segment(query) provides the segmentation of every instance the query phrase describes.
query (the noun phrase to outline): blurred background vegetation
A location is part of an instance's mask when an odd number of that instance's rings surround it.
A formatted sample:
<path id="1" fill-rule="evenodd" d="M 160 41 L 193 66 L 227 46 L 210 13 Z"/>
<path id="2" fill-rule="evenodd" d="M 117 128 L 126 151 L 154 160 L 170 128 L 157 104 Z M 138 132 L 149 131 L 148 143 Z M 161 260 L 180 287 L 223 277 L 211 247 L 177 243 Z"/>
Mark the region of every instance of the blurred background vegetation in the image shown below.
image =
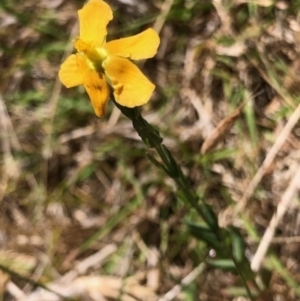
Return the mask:
<path id="1" fill-rule="evenodd" d="M 102 118 L 96 118 L 83 87 L 65 89 L 58 80 L 57 74 L 60 64 L 73 50 L 72 42 L 78 34 L 77 11 L 85 2 L 81 0 L 48 0 L 32 1 L 2 0 L 0 4 L 0 122 L 1 129 L 0 218 L 0 292 L 3 300 L 161 300 L 247 300 L 238 276 L 223 266 L 213 267 L 206 263 L 214 257 L 214 250 L 192 237 L 187 228 L 184 218 L 197 219 L 177 198 L 174 183 L 148 160 L 146 148 L 130 123 L 110 101 L 107 106 L 107 115 Z M 246 243 L 246 254 L 250 262 L 259 258 L 255 269 L 264 271 L 264 288 L 256 300 L 300 300 L 300 234 L 299 194 L 300 132 L 299 115 L 300 93 L 300 0 L 242 0 L 155 0 L 109 0 L 115 16 L 108 29 L 110 39 L 131 35 L 151 26 L 160 33 L 161 44 L 156 56 L 140 66 L 157 87 L 150 102 L 141 109 L 146 120 L 160 129 L 164 142 L 181 165 L 191 184 L 200 196 L 213 207 L 222 226 L 233 225 L 240 229 Z M 268 240 L 264 234 L 273 216 L 276 230 L 269 239 L 266 256 L 257 252 L 259 246 Z M 276 221 L 279 210 L 283 210 L 284 216 Z"/>

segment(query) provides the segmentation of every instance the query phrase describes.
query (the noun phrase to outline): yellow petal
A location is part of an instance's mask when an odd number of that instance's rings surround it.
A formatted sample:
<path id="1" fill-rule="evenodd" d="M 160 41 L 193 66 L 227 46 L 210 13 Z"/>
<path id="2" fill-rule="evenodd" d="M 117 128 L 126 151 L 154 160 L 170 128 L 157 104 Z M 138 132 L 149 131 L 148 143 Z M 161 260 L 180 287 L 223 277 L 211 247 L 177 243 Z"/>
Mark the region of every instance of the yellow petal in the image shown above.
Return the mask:
<path id="1" fill-rule="evenodd" d="M 105 70 L 105 73 L 111 82 L 111 84 L 114 89 L 114 95 L 117 102 L 123 106 L 129 107 L 133 107 L 142 105 L 148 102 L 150 98 L 155 87 L 144 75 L 136 66 L 127 59 L 119 57 L 114 56 L 110 56 L 104 61 L 103 65 Z"/>
<path id="2" fill-rule="evenodd" d="M 85 6 L 80 10 L 78 12 L 80 27 L 80 39 L 93 44 L 93 46 L 98 47 L 102 46 L 103 43 L 107 34 L 106 27 L 108 23 L 112 18 L 112 13 L 111 9 L 108 4 L 101 0 L 89 0 Z"/>
<path id="3" fill-rule="evenodd" d="M 74 87 L 83 84 L 83 79 L 85 75 L 87 70 L 87 66 L 84 57 L 83 57 L 79 55 L 72 54 L 67 58 L 61 66 L 59 72 L 59 77 L 62 83 L 68 88 Z"/>
<path id="4" fill-rule="evenodd" d="M 106 49 L 109 54 L 123 57 L 127 57 L 131 59 L 137 60 L 149 58 L 153 57 L 156 53 L 160 42 L 160 39 L 158 35 L 153 29 L 149 28 L 141 33 L 133 36 L 116 40 L 111 41 L 105 44 L 104 48 Z"/>
<path id="5" fill-rule="evenodd" d="M 91 100 L 95 113 L 98 117 L 103 116 L 105 113 L 105 106 L 109 96 L 109 88 L 107 83 L 105 80 L 103 75 L 93 70 L 90 70 L 86 75 L 84 79 L 84 85 L 87 92 Z"/>

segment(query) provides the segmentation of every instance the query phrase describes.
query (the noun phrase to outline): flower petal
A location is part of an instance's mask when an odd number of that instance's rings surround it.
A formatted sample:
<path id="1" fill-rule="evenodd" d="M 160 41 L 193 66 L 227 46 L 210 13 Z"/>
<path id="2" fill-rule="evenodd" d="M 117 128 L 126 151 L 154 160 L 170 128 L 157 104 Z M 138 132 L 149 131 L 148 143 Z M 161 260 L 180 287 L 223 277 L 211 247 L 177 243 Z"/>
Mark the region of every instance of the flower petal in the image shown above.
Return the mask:
<path id="1" fill-rule="evenodd" d="M 87 92 L 91 100 L 95 113 L 98 117 L 103 116 L 105 113 L 105 106 L 107 101 L 109 97 L 109 87 L 102 74 L 97 72 L 94 70 L 90 70 L 86 75 L 84 79 L 84 85 Z"/>
<path id="2" fill-rule="evenodd" d="M 160 39 L 157 33 L 153 29 L 149 28 L 139 34 L 129 37 L 111 41 L 105 44 L 104 48 L 106 49 L 109 54 L 123 57 L 127 57 L 131 59 L 137 60 L 149 58 L 153 57 L 156 53 L 160 42 Z"/>
<path id="3" fill-rule="evenodd" d="M 83 79 L 88 69 L 87 68 L 84 57 L 83 57 L 79 55 L 72 54 L 67 58 L 61 66 L 59 72 L 59 77 L 62 83 L 68 88 L 74 87 L 83 84 Z"/>
<path id="4" fill-rule="evenodd" d="M 137 66 L 132 63 L 127 59 L 119 57 L 114 56 L 110 56 L 104 61 L 103 66 L 105 70 L 105 73 L 111 82 L 111 84 L 114 89 L 114 95 L 117 102 L 121 105 L 128 107 L 133 107 L 142 105 L 148 102 L 150 98 L 155 87 L 144 75 L 138 68 Z"/>
<path id="5" fill-rule="evenodd" d="M 80 39 L 93 44 L 96 47 L 100 47 L 103 43 L 107 34 L 106 27 L 108 23 L 112 18 L 112 11 L 109 5 L 104 2 L 105 1 L 99 0 L 89 0 L 85 6 L 80 10 L 78 12 L 80 27 Z"/>

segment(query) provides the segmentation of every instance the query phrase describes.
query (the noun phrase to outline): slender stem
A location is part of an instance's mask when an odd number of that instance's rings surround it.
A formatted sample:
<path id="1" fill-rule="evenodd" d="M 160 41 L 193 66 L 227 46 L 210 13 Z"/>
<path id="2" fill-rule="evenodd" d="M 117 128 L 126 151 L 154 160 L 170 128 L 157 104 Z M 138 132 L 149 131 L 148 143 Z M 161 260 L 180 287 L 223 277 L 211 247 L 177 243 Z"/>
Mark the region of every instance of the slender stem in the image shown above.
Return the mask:
<path id="1" fill-rule="evenodd" d="M 133 126 L 148 148 L 154 148 L 161 159 L 161 163 L 154 158 L 151 158 L 155 165 L 161 167 L 175 182 L 178 188 L 178 194 L 188 206 L 190 206 L 196 210 L 199 215 L 204 220 L 209 231 L 218 236 L 219 240 L 222 244 L 222 248 L 221 253 L 226 254 L 231 257 L 248 293 L 251 300 L 255 301 L 248 286 L 245 275 L 247 274 L 246 268 L 245 268 L 236 260 L 234 258 L 232 250 L 232 239 L 228 236 L 227 232 L 220 228 L 218 224 L 218 219 L 211 206 L 202 201 L 191 186 L 188 179 L 184 174 L 180 166 L 176 161 L 166 146 L 162 142 L 163 140 L 160 136 L 159 131 L 147 122 L 141 115 L 137 108 L 131 108 L 123 107 L 116 103 L 112 95 L 113 100 L 118 108 L 122 111 L 122 113 L 132 121 Z M 245 257 L 244 260 L 248 263 L 247 259 Z"/>
<path id="2" fill-rule="evenodd" d="M 211 207 L 203 202 L 199 202 L 199 198 L 195 192 L 190 185 L 188 180 L 182 171 L 180 167 L 173 157 L 171 153 L 166 146 L 162 144 L 163 139 L 160 136 L 159 131 L 147 122 L 141 115 L 137 108 L 130 108 L 124 107 L 118 104 L 115 100 L 112 93 L 112 98 L 115 104 L 121 111 L 126 117 L 132 120 L 133 126 L 146 145 L 150 148 L 155 148 L 163 163 L 164 169 L 168 174 L 175 182 L 183 195 L 187 203 L 194 208 L 197 212 L 203 219 L 206 223 L 208 227 L 216 232 L 219 232 L 218 220 Z"/>
<path id="3" fill-rule="evenodd" d="M 188 180 L 184 174 L 183 174 L 182 170 L 175 160 L 170 152 L 165 145 L 160 144 L 154 147 L 162 160 L 165 164 L 166 169 L 169 170 L 169 175 L 175 182 L 189 204 L 193 207 L 206 223 L 209 228 L 218 232 L 219 226 L 218 228 L 218 223 L 217 218 L 214 213 L 210 206 L 201 202 L 199 203 L 199 198 L 195 192 L 190 185 Z"/>
<path id="4" fill-rule="evenodd" d="M 235 265 L 235 267 L 237 271 L 240 276 L 246 290 L 249 298 L 252 300 L 250 301 L 255 301 L 254 296 L 253 296 L 246 280 L 243 273 L 242 268 L 241 270 L 240 265 L 234 257 L 235 256 L 231 256 L 231 258 L 233 261 Z"/>

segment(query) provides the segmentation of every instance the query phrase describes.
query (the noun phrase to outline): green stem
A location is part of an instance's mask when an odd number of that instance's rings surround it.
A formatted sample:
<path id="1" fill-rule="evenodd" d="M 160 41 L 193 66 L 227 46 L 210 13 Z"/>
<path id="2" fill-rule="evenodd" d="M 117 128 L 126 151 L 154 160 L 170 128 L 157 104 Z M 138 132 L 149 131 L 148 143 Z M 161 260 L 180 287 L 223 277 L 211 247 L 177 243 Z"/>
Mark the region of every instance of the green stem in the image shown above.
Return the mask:
<path id="1" fill-rule="evenodd" d="M 164 169 L 168 174 L 175 182 L 182 194 L 188 205 L 192 206 L 202 218 L 210 229 L 218 231 L 218 221 L 216 216 L 210 206 L 203 202 L 199 202 L 199 198 L 190 185 L 188 180 L 183 173 L 182 170 L 173 157 L 171 153 L 166 146 L 162 144 L 163 139 L 161 138 L 158 130 L 157 130 L 144 119 L 137 108 L 129 108 L 121 106 L 113 100 L 116 105 L 122 112 L 125 116 L 132 120 L 133 126 L 146 145 L 150 148 L 155 148 L 162 161 L 164 165 Z"/>
<path id="2" fill-rule="evenodd" d="M 219 227 L 217 217 L 211 207 L 202 200 L 198 196 L 191 186 L 188 179 L 184 174 L 181 168 L 172 155 L 166 146 L 162 144 L 163 140 L 160 135 L 158 130 L 148 123 L 141 115 L 137 108 L 129 108 L 121 106 L 117 103 L 116 103 L 112 95 L 115 105 L 120 109 L 122 113 L 132 121 L 133 126 L 148 148 L 154 148 L 161 159 L 161 163 L 151 156 L 151 161 L 157 166 L 163 169 L 175 182 L 178 188 L 178 194 L 185 203 L 187 205 L 195 209 L 196 211 L 206 224 L 208 230 L 214 233 L 218 238 L 224 248 L 222 253 L 227 254 L 232 257 L 234 257 L 232 251 L 232 239 L 228 233 Z M 242 265 L 233 258 L 236 269 L 242 279 L 248 294 L 252 301 L 254 300 L 246 280 L 246 269 L 244 269 Z M 248 264 L 248 260 L 244 258 Z"/>
<path id="3" fill-rule="evenodd" d="M 237 271 L 240 276 L 246 290 L 249 298 L 252 300 L 250 301 L 255 301 L 254 296 L 252 294 L 247 282 L 246 278 L 244 276 L 243 270 L 240 266 L 239 262 L 236 260 L 235 259 L 233 255 L 232 258 L 232 259 L 235 265 L 235 267 Z"/>

